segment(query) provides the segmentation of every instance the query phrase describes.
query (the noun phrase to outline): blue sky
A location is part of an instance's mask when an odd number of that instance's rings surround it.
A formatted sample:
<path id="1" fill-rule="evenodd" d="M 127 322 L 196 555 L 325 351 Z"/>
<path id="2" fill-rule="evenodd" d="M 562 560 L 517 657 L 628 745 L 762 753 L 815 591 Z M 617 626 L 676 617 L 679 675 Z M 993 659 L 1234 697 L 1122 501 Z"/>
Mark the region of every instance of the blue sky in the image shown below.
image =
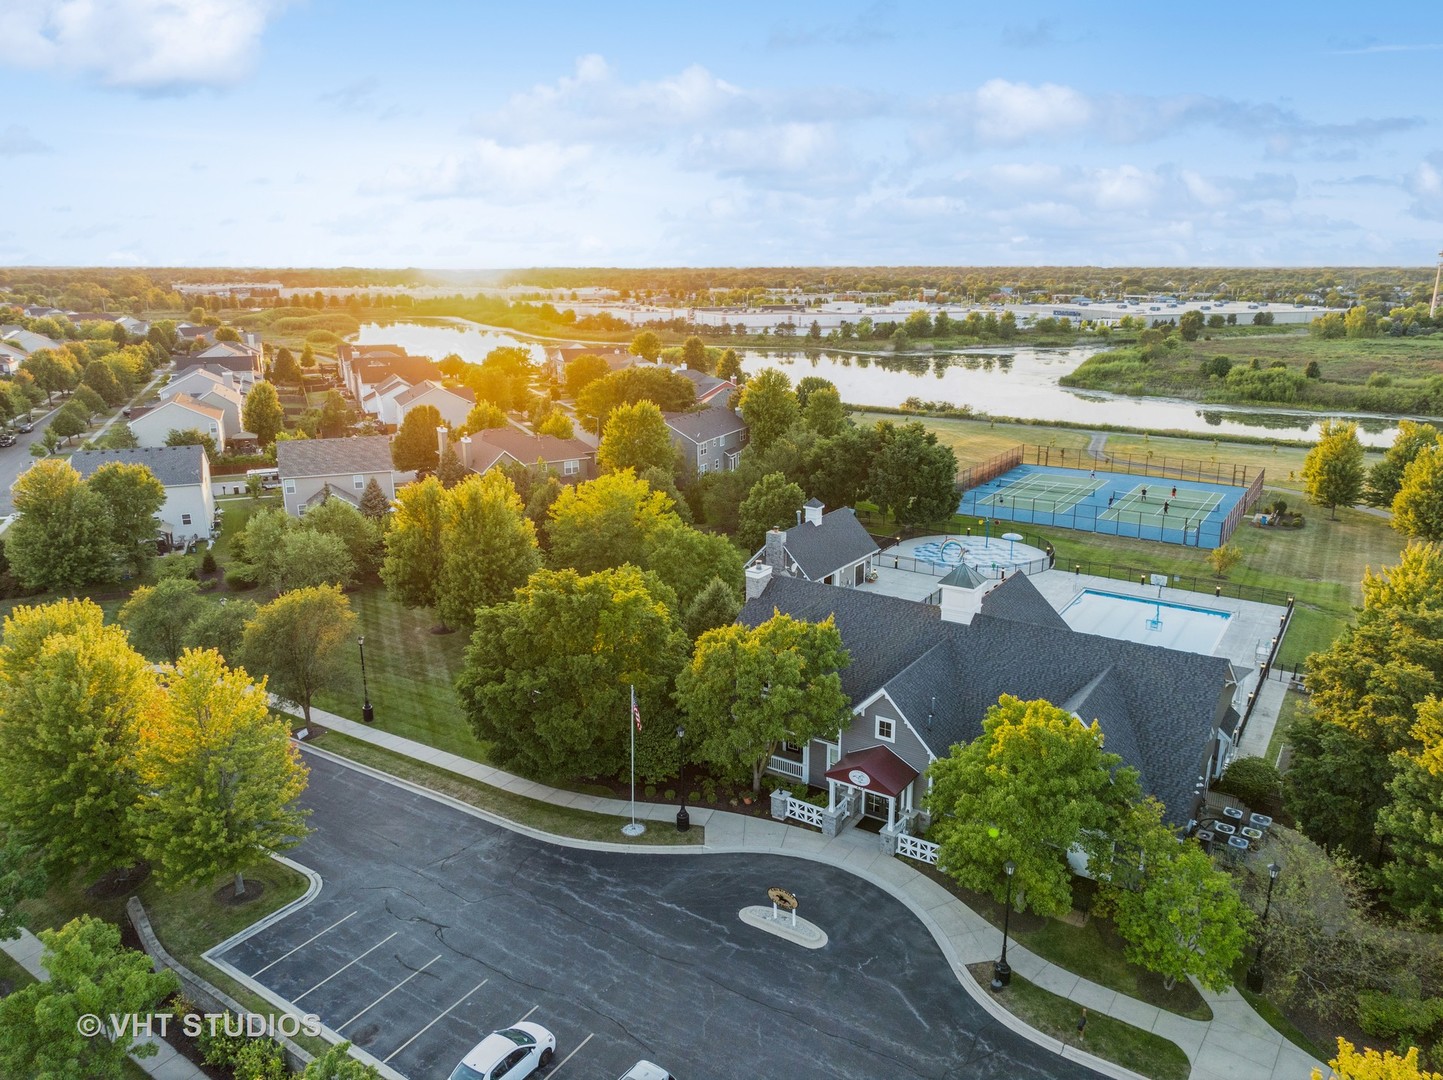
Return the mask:
<path id="1" fill-rule="evenodd" d="M 1087 264 L 1110 265 L 1430 265 L 1443 238 L 1443 34 L 1432 3 L 1392 3 L 1374 31 L 1354 4 L 1250 4 L 590 3 L 366 2 L 362 0 L 0 0 L 0 192 L 0 264 L 519 267 L 538 265 Z"/>

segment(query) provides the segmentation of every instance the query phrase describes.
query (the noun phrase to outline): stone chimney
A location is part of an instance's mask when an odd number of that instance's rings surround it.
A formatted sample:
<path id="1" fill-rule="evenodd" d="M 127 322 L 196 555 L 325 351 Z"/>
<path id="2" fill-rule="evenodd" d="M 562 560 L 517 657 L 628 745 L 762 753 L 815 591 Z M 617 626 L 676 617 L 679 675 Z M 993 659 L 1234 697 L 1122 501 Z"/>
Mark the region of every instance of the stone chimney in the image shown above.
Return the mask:
<path id="1" fill-rule="evenodd" d="M 749 567 L 745 571 L 745 596 L 748 601 L 760 597 L 765 591 L 772 577 L 772 567 L 764 563 L 759 563 Z"/>
<path id="2" fill-rule="evenodd" d="M 764 561 L 774 572 L 781 573 L 786 570 L 786 555 L 785 550 L 786 532 L 775 527 L 767 531 L 764 552 Z"/>
<path id="3" fill-rule="evenodd" d="M 808 524 L 815 525 L 821 525 L 825 508 L 824 504 L 815 498 L 808 501 L 804 506 L 805 519 Z"/>

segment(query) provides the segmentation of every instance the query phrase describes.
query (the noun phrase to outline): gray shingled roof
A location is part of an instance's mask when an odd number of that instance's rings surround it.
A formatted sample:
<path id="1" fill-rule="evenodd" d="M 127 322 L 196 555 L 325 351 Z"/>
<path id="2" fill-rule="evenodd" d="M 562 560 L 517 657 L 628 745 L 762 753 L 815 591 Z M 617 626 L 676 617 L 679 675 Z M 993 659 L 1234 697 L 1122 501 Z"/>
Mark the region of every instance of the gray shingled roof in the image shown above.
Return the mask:
<path id="1" fill-rule="evenodd" d="M 742 609 L 741 622 L 755 626 L 777 609 L 812 622 L 833 612 L 853 665 L 842 673 L 843 686 L 855 704 L 884 689 L 932 752 L 943 757 L 952 745 L 977 738 L 983 716 L 1002 694 L 1045 700 L 1077 712 L 1085 722 L 1098 721 L 1109 749 L 1139 771 L 1143 790 L 1161 800 L 1175 823 L 1188 820 L 1196 777 L 1210 737 L 1229 704 L 1227 660 L 1075 632 L 1062 623 L 1002 617 L 985 609 L 968 624 L 940 622 L 936 607 L 782 576 Z M 989 595 L 1024 596 L 1009 580 Z M 1001 610 L 1030 614 L 1026 602 L 1001 604 Z"/>
<path id="2" fill-rule="evenodd" d="M 747 431 L 747 426 L 741 417 L 724 405 L 718 404 L 695 412 L 669 412 L 663 413 L 668 427 L 679 435 L 697 444 L 713 439 L 720 438 L 738 431 Z"/>
<path id="3" fill-rule="evenodd" d="M 277 467 L 282 478 L 317 476 L 332 476 L 392 471 L 392 461 L 389 436 L 363 436 L 344 438 L 288 440 L 276 445 Z"/>
<path id="4" fill-rule="evenodd" d="M 1028 622 L 1055 628 L 1070 629 L 1067 623 L 1037 590 L 1025 574 L 1018 572 L 1007 578 L 987 593 L 982 602 L 981 610 L 983 614 L 1018 622 Z"/>
<path id="5" fill-rule="evenodd" d="M 203 483 L 204 448 L 198 445 L 170 447 L 102 450 L 80 450 L 70 456 L 70 463 L 83 478 L 87 478 L 103 465 L 112 462 L 145 465 L 165 487 L 173 487 Z"/>
<path id="6" fill-rule="evenodd" d="M 549 462 L 584 459 L 595 454 L 594 448 L 578 439 L 561 439 L 553 436 L 532 434 L 511 426 L 503 428 L 485 429 L 472 434 L 473 444 L 480 443 L 490 448 L 504 451 L 524 464 L 531 465 L 539 460 Z M 473 449 L 473 453 L 480 454 L 479 450 Z"/>
<path id="7" fill-rule="evenodd" d="M 937 584 L 952 586 L 967 589 L 973 589 L 985 583 L 988 579 L 969 564 L 961 562 L 941 579 Z"/>
<path id="8" fill-rule="evenodd" d="M 874 540 L 857 520 L 853 508 L 842 508 L 822 516 L 820 524 L 806 522 L 787 528 L 785 546 L 787 553 L 809 580 L 819 581 L 839 569 L 872 555 L 879 550 Z"/>

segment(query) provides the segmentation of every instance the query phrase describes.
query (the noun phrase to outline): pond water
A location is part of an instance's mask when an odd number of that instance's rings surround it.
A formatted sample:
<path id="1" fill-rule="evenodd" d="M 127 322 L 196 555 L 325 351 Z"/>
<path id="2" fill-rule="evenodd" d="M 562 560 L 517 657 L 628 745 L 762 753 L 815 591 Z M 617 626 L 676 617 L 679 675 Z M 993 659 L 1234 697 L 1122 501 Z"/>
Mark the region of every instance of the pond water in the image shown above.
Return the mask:
<path id="1" fill-rule="evenodd" d="M 1322 416 L 1308 411 L 1201 405 L 1183 400 L 1129 397 L 1063 388 L 1057 382 L 1101 347 L 1084 346 L 1055 349 L 1025 347 L 883 357 L 846 353 L 748 349 L 741 352 L 742 368 L 750 374 L 769 366 L 779 367 L 795 381 L 815 373 L 835 383 L 845 401 L 855 404 L 898 407 L 910 398 L 971 408 L 992 415 L 1083 424 L 1111 424 L 1151 430 L 1179 430 L 1209 434 L 1309 439 L 1317 436 Z M 395 343 L 412 353 L 439 358 L 453 352 L 475 363 L 497 346 L 521 346 L 541 360 L 556 345 L 458 319 L 453 323 L 364 323 L 356 340 L 362 344 Z M 1358 416 L 1361 440 L 1367 445 L 1388 446 L 1396 436 L 1396 417 Z"/>

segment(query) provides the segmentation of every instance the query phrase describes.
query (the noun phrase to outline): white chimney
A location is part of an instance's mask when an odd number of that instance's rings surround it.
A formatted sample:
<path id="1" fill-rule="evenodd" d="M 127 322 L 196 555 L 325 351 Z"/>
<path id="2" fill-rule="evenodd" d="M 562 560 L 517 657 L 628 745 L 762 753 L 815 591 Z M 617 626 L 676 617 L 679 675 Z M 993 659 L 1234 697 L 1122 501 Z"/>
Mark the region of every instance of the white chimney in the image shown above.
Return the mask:
<path id="1" fill-rule="evenodd" d="M 943 621 L 968 625 L 981 610 L 983 598 L 989 590 L 990 582 L 985 581 L 970 589 L 949 585 L 940 585 L 940 616 Z"/>
<path id="2" fill-rule="evenodd" d="M 744 573 L 745 579 L 745 596 L 747 600 L 756 599 L 764 593 L 772 575 L 772 567 L 763 562 L 747 567 Z"/>
<path id="3" fill-rule="evenodd" d="M 813 525 L 821 525 L 825 507 L 818 499 L 811 499 L 804 506 L 805 518 L 806 522 Z"/>

